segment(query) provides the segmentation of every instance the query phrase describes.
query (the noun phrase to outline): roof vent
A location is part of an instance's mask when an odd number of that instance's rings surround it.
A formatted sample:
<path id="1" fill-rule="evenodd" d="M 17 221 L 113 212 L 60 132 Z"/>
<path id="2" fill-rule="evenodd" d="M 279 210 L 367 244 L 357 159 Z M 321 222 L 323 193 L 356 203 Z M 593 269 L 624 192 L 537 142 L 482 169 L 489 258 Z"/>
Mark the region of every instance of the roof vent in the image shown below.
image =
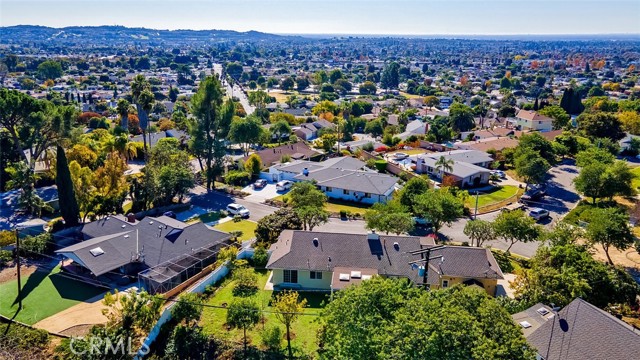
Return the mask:
<path id="1" fill-rule="evenodd" d="M 153 221 L 149 221 L 149 223 L 151 226 L 154 222 Z"/>
<path id="2" fill-rule="evenodd" d="M 350 279 L 350 274 L 346 273 L 340 273 L 339 276 L 339 280 L 342 281 L 349 281 Z"/>
<path id="3" fill-rule="evenodd" d="M 398 242 L 394 242 L 393 245 L 395 250 L 398 251 L 399 251 L 399 244 Z"/>
<path id="4" fill-rule="evenodd" d="M 95 257 L 96 257 L 105 253 L 104 252 L 100 247 L 97 247 L 92 249 L 91 248 L 90 253 Z"/>
<path id="5" fill-rule="evenodd" d="M 126 226 L 124 223 L 121 227 L 121 228 L 125 228 Z"/>
<path id="6" fill-rule="evenodd" d="M 380 237 L 375 231 L 371 231 L 373 232 L 367 234 L 367 239 L 370 240 L 379 240 L 380 238 Z"/>
<path id="7" fill-rule="evenodd" d="M 532 326 L 529 322 L 525 321 L 523 321 L 519 323 L 522 327 L 526 329 L 531 327 Z"/>
<path id="8" fill-rule="evenodd" d="M 318 238 L 314 238 L 313 240 L 313 244 L 316 248 L 317 246 L 318 248 L 319 242 Z"/>
<path id="9" fill-rule="evenodd" d="M 539 314 L 543 316 L 548 314 L 549 312 L 546 308 L 542 307 L 543 308 L 540 308 L 536 310 Z"/>
<path id="10" fill-rule="evenodd" d="M 129 235 L 127 234 L 123 236 L 125 237 L 123 238 L 129 238 Z"/>
<path id="11" fill-rule="evenodd" d="M 358 279 L 362 278 L 362 274 L 361 271 L 351 271 L 350 276 L 352 277 L 350 278 Z"/>

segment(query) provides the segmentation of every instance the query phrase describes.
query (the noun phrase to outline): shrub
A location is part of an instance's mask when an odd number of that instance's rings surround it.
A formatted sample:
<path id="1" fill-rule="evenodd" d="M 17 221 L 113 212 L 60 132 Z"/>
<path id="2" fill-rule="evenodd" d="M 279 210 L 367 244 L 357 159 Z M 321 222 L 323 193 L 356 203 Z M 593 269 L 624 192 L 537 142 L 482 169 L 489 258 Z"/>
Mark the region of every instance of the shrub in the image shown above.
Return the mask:
<path id="1" fill-rule="evenodd" d="M 275 352 L 280 351 L 283 337 L 282 330 L 276 326 L 268 327 L 262 331 L 261 338 L 262 345 L 269 351 Z"/>
<path id="2" fill-rule="evenodd" d="M 52 240 L 51 234 L 47 233 L 45 233 L 35 236 L 28 236 L 21 240 L 20 248 L 21 254 L 26 257 L 37 257 L 41 254 L 46 253 L 49 244 Z"/>
<path id="3" fill-rule="evenodd" d="M 375 167 L 379 172 L 383 172 L 386 170 L 387 162 L 384 160 L 376 160 L 375 163 Z"/>
<path id="4" fill-rule="evenodd" d="M 514 269 L 513 265 L 510 258 L 510 253 L 501 251 L 493 251 L 494 256 L 499 266 L 503 272 L 508 273 L 513 271 Z"/>
<path id="5" fill-rule="evenodd" d="M 106 118 L 102 117 L 94 117 L 89 120 L 89 122 L 88 127 L 94 129 L 100 129 L 98 128 L 104 129 L 108 129 L 109 125 Z"/>
<path id="6" fill-rule="evenodd" d="M 367 143 L 362 146 L 362 150 L 369 152 L 373 151 L 374 150 L 374 146 L 373 143 L 369 142 L 370 143 Z"/>
<path id="7" fill-rule="evenodd" d="M 166 118 L 163 118 L 158 121 L 158 126 L 161 132 L 162 131 L 166 131 L 172 129 L 174 129 L 176 125 L 175 122 L 172 121 Z"/>
<path id="8" fill-rule="evenodd" d="M 250 268 L 236 268 L 233 273 L 233 280 L 235 281 L 235 285 L 233 289 L 233 296 L 246 297 L 251 296 L 258 291 L 257 276 L 254 271 Z"/>
<path id="9" fill-rule="evenodd" d="M 237 223 L 243 220 L 242 216 L 238 215 L 234 215 L 233 220 L 234 223 Z"/>
<path id="10" fill-rule="evenodd" d="M 380 146 L 375 149 L 375 151 L 379 153 L 383 153 L 388 151 L 388 147 L 384 146 Z"/>
<path id="11" fill-rule="evenodd" d="M 14 231 L 4 230 L 5 231 L 0 231 L 0 247 L 1 247 L 13 244 L 16 242 L 16 238 L 15 233 Z"/>
<path id="12" fill-rule="evenodd" d="M 12 252 L 8 250 L 0 250 L 0 268 L 1 268 L 7 265 L 13 258 Z"/>
<path id="13" fill-rule="evenodd" d="M 264 247 L 260 246 L 255 249 L 252 259 L 254 266 L 262 268 L 265 267 L 268 261 L 268 253 L 267 251 Z"/>
<path id="14" fill-rule="evenodd" d="M 345 210 L 340 210 L 340 214 L 339 212 L 341 218 L 346 218 L 347 216 L 347 211 Z"/>
<path id="15" fill-rule="evenodd" d="M 251 179 L 251 174 L 245 171 L 231 170 L 233 171 L 229 171 L 225 177 L 225 183 L 229 184 L 230 185 L 244 185 L 248 183 Z"/>
<path id="16" fill-rule="evenodd" d="M 59 219 L 55 219 L 49 222 L 50 232 L 53 233 L 54 233 L 61 230 L 65 228 L 65 224 L 63 219 L 61 218 L 57 218 Z"/>
<path id="17" fill-rule="evenodd" d="M 45 330 L 29 328 L 16 324 L 0 323 L 0 334 L 3 334 L 0 338 L 0 348 L 4 345 L 13 344 L 18 350 L 28 350 L 32 351 L 37 349 L 42 350 L 48 346 L 49 342 L 49 335 Z"/>

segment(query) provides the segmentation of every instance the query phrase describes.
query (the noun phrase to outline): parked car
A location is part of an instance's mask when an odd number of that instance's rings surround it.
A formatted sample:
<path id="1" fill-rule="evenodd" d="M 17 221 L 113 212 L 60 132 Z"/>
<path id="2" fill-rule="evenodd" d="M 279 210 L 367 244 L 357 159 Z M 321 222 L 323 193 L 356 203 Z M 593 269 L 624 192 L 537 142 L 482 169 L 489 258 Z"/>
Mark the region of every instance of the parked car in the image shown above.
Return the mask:
<path id="1" fill-rule="evenodd" d="M 491 175 L 494 175 L 501 179 L 506 179 L 506 173 L 504 171 L 498 170 L 493 170 L 495 171 L 491 171 Z"/>
<path id="2" fill-rule="evenodd" d="M 294 183 L 288 180 L 284 180 L 279 182 L 276 185 L 276 190 L 279 191 L 285 191 L 291 188 L 293 184 Z"/>
<path id="3" fill-rule="evenodd" d="M 501 211 L 506 212 L 508 212 L 518 210 L 524 210 L 525 206 L 524 204 L 520 203 L 512 203 L 508 205 L 501 208 Z"/>
<path id="4" fill-rule="evenodd" d="M 232 215 L 238 215 L 242 217 L 247 218 L 251 215 L 250 214 L 249 210 L 242 205 L 236 203 L 232 203 L 232 204 L 227 205 L 226 210 Z"/>
<path id="5" fill-rule="evenodd" d="M 550 216 L 549 211 L 539 208 L 534 208 L 530 210 L 529 215 L 537 221 L 544 219 Z"/>
<path id="6" fill-rule="evenodd" d="M 536 201 L 541 199 L 545 196 L 546 192 L 546 188 L 542 185 L 533 185 L 523 194 L 520 200 L 525 203 L 528 202 Z"/>
<path id="7" fill-rule="evenodd" d="M 431 221 L 428 219 L 427 219 L 420 217 L 413 217 L 414 225 L 414 226 L 419 227 L 431 227 L 432 225 Z"/>
<path id="8" fill-rule="evenodd" d="M 259 179 L 253 183 L 253 189 L 260 189 L 264 188 L 267 184 L 267 181 L 263 179 Z"/>

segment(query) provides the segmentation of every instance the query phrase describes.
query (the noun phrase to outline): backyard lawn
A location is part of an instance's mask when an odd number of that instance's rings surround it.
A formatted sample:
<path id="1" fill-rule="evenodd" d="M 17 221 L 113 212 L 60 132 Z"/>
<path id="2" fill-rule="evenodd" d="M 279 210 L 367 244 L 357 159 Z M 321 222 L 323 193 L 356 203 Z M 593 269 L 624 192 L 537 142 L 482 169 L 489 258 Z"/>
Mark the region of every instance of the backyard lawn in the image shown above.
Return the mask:
<path id="1" fill-rule="evenodd" d="M 239 222 L 235 222 L 232 220 L 214 226 L 215 229 L 226 232 L 237 231 L 242 231 L 242 236 L 238 237 L 240 241 L 245 241 L 251 239 L 255 237 L 255 230 L 257 226 L 257 223 L 252 221 L 247 220 L 243 220 Z"/>
<path id="2" fill-rule="evenodd" d="M 499 204 L 510 198 L 514 196 L 518 193 L 520 189 L 518 187 L 510 185 L 495 187 L 493 191 L 489 192 L 485 192 L 481 193 L 478 197 L 478 209 L 490 206 Z M 475 204 L 476 198 L 472 191 L 469 192 L 471 196 L 467 199 L 465 204 L 468 208 L 473 210 L 475 208 Z"/>
<path id="3" fill-rule="evenodd" d="M 358 213 L 362 216 L 366 210 L 370 209 L 370 205 L 351 202 L 343 201 L 333 199 L 329 199 L 325 205 L 325 210 L 334 213 L 340 213 L 342 210 L 350 212 L 351 214 Z M 289 197 L 286 193 L 277 197 L 272 200 L 286 202 Z"/>
<path id="4" fill-rule="evenodd" d="M 640 186 L 640 166 L 632 169 L 631 171 L 636 177 L 633 179 L 632 184 L 633 189 L 638 189 Z"/>
<path id="5" fill-rule="evenodd" d="M 67 278 L 59 274 L 61 268 L 57 267 L 52 270 L 39 270 L 27 277 L 22 277 L 22 285 L 23 307 L 14 319 L 30 325 L 79 303 L 105 292 L 106 290 Z M 17 280 L 14 280 L 0 284 L 0 314 L 12 319 L 18 310 L 17 291 Z"/>
<path id="6" fill-rule="evenodd" d="M 311 315 L 301 315 L 292 327 L 292 347 L 301 349 L 306 353 L 313 353 L 317 349 L 316 334 L 319 325 L 316 320 L 323 301 L 328 297 L 324 294 L 299 292 L 301 296 L 307 299 L 308 305 L 304 312 Z M 265 312 L 264 323 L 260 323 L 253 329 L 247 332 L 248 342 L 259 347 L 261 342 L 261 331 L 266 327 L 276 326 L 281 328 L 283 335 L 282 347 L 286 348 L 285 327 L 274 317 L 270 304 L 275 295 L 273 291 L 262 290 L 267 282 L 270 272 L 266 270 L 255 270 L 258 276 L 258 285 L 260 290 L 252 297 Z M 227 330 L 226 323 L 226 310 L 222 308 L 205 307 L 200 322 L 205 332 L 226 339 L 242 343 L 242 329 Z M 234 284 L 230 277 L 221 284 L 219 289 L 206 301 L 208 305 L 225 306 L 231 303 L 234 298 L 232 293 Z"/>

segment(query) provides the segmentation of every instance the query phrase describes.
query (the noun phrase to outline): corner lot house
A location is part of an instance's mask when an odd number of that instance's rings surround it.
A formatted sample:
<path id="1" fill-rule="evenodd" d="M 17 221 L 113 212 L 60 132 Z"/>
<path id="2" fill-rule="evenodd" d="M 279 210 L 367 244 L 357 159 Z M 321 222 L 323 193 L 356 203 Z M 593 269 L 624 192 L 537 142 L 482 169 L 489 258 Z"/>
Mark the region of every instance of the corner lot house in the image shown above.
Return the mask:
<path id="1" fill-rule="evenodd" d="M 312 149 L 306 144 L 302 142 L 298 142 L 293 144 L 283 145 L 273 148 L 260 150 L 255 153 L 260 156 L 262 163 L 262 167 L 265 169 L 275 164 L 280 162 L 283 156 L 286 155 L 295 160 L 308 160 L 321 158 L 322 154 Z M 245 163 L 249 156 L 245 156 L 242 160 Z"/>
<path id="2" fill-rule="evenodd" d="M 536 111 L 526 110 L 519 110 L 515 117 L 508 120 L 511 123 L 516 127 L 521 130 L 525 130 L 546 132 L 553 130 L 553 125 L 552 127 L 553 119 L 552 118 L 538 114 Z"/>
<path id="3" fill-rule="evenodd" d="M 537 359 L 554 360 L 574 360 L 593 359 L 622 360 L 637 359 L 640 353 L 640 331 L 604 311 L 577 297 L 568 305 L 556 313 L 550 308 L 539 304 L 512 317 L 523 329 L 527 341 L 537 352 Z"/>
<path id="4" fill-rule="evenodd" d="M 110 282 L 112 278 L 125 276 L 135 278 L 139 275 L 143 286 L 153 293 L 169 290 L 183 282 L 215 261 L 217 251 L 231 243 L 229 234 L 215 230 L 211 230 L 203 223 L 186 224 L 166 216 L 154 217 L 146 217 L 139 221 L 132 216 L 127 217 L 115 215 L 83 225 L 79 236 L 85 240 L 55 252 L 73 261 L 66 270 L 81 276 L 86 276 L 106 282 Z"/>
<path id="5" fill-rule="evenodd" d="M 323 290 L 328 291 L 339 290 L 375 276 L 404 278 L 415 284 L 423 284 L 424 275 L 424 265 L 410 263 L 421 259 L 422 254 L 412 254 L 411 252 L 436 246 L 431 238 L 411 236 L 393 236 L 374 234 L 353 234 L 331 233 L 285 230 L 276 243 L 272 245 L 270 258 L 266 268 L 273 271 L 272 280 L 275 288 L 288 288 L 308 290 Z M 483 287 L 490 294 L 494 296 L 498 280 L 503 278 L 502 272 L 490 251 L 483 248 L 446 246 L 431 253 L 431 258 L 439 257 L 430 261 L 427 276 L 427 286 L 434 288 L 445 288 L 459 283 Z"/>
<path id="6" fill-rule="evenodd" d="M 490 175 L 490 171 L 487 169 L 493 161 L 491 157 L 488 153 L 476 150 L 455 150 L 451 151 L 417 155 L 415 158 L 417 173 L 425 173 L 441 180 L 442 171 L 436 167 L 436 163 L 442 157 L 453 162 L 451 171 L 443 171 L 444 175 L 450 176 L 454 178 L 461 188 L 485 185 L 489 182 Z"/>

